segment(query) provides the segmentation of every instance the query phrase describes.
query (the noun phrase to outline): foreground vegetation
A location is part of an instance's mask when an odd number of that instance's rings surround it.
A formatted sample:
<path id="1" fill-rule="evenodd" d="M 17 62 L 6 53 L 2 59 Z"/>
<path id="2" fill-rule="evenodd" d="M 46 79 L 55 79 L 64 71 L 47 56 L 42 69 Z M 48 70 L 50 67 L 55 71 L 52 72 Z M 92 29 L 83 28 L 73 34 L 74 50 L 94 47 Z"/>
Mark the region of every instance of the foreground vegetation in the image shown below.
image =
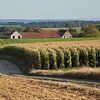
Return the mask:
<path id="1" fill-rule="evenodd" d="M 25 48 L 14 46 L 6 46 L 8 47 L 4 47 L 0 49 L 0 56 L 1 54 L 0 58 L 7 59 L 11 60 L 18 64 L 19 64 L 20 68 L 24 73 L 28 73 L 32 70 L 35 69 L 47 69 L 45 70 L 52 69 L 63 69 L 77 67 L 83 66 L 98 67 L 100 66 L 100 48 L 96 48 L 90 47 L 91 48 L 81 47 L 82 48 L 78 47 L 71 47 L 67 48 L 61 47 L 55 48 L 39 49 L 41 48 L 37 49 L 30 49 L 30 50 Z"/>

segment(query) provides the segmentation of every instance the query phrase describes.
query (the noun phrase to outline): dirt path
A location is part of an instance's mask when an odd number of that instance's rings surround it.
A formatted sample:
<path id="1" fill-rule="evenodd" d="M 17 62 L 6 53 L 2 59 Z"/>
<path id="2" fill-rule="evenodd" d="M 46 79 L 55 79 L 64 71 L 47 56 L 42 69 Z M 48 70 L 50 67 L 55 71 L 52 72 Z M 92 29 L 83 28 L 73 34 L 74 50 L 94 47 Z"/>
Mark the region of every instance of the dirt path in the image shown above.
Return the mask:
<path id="1" fill-rule="evenodd" d="M 18 66 L 6 60 L 0 60 L 0 74 L 22 74 L 22 73 L 18 67 Z"/>

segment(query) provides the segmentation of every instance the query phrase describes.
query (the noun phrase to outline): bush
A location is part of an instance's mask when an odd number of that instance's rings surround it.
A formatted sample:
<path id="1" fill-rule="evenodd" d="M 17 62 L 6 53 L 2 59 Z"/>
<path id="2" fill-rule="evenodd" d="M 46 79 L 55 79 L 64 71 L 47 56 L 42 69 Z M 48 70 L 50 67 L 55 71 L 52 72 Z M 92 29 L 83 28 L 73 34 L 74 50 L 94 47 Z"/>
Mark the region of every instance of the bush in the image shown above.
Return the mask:
<path id="1" fill-rule="evenodd" d="M 49 55 L 49 69 L 57 69 L 56 56 L 56 52 L 54 50 L 50 49 L 49 51 L 48 49 Z"/>
<path id="2" fill-rule="evenodd" d="M 44 69 L 49 69 L 49 56 L 47 51 L 45 50 L 41 50 L 40 52 L 41 64 L 41 68 Z"/>
<path id="3" fill-rule="evenodd" d="M 79 58 L 80 66 L 84 66 L 82 65 L 87 66 L 88 66 L 88 52 L 86 48 L 79 48 Z"/>
<path id="4" fill-rule="evenodd" d="M 65 49 L 64 52 L 64 62 L 65 68 L 70 67 L 72 67 L 71 54 L 70 50 L 69 49 Z"/>
<path id="5" fill-rule="evenodd" d="M 75 48 L 71 48 L 71 52 L 72 62 L 72 67 L 79 67 L 79 53 L 77 49 Z"/>
<path id="6" fill-rule="evenodd" d="M 88 48 L 88 56 L 89 66 L 92 67 L 96 67 L 96 53 L 94 48 L 90 48 L 89 50 Z"/>

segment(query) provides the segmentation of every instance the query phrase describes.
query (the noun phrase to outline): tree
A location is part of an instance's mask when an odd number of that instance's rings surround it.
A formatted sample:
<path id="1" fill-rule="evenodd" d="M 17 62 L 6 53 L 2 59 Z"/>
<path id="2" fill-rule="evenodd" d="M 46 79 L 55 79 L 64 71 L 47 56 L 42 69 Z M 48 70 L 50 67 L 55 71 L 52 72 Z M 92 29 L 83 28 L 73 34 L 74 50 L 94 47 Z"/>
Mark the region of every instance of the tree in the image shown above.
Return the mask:
<path id="1" fill-rule="evenodd" d="M 98 29 L 97 29 L 95 25 L 89 25 L 87 26 L 86 26 L 81 29 L 82 33 L 81 35 L 86 36 L 98 36 L 100 33 Z"/>
<path id="2" fill-rule="evenodd" d="M 25 27 L 24 32 L 33 32 L 33 29 L 30 27 Z"/>

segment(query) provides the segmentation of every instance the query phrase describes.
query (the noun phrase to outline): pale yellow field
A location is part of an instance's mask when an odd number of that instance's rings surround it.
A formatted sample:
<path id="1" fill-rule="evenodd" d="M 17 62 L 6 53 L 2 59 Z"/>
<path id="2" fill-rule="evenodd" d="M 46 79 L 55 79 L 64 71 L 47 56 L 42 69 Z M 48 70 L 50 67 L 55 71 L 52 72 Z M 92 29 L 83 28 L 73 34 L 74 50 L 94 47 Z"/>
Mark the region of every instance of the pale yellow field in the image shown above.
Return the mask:
<path id="1" fill-rule="evenodd" d="M 14 44 L 14 46 L 24 47 L 31 50 L 34 49 L 41 49 L 46 48 L 44 49 L 52 48 L 63 47 L 67 47 L 65 48 L 70 47 L 79 47 L 83 46 L 84 47 L 100 47 L 100 40 L 90 40 L 86 41 L 85 40 L 81 41 L 77 41 L 63 42 L 55 42 L 41 43 L 22 43 Z"/>

